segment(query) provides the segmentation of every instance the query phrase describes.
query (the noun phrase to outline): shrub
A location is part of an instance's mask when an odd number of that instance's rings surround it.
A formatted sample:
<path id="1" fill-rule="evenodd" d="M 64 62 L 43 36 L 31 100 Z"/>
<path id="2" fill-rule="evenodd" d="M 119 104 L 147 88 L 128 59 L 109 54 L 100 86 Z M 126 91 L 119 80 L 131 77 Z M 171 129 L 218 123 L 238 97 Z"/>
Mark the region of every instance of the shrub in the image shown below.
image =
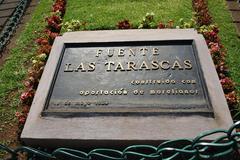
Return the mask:
<path id="1" fill-rule="evenodd" d="M 154 15 L 156 15 L 152 12 L 150 13 L 146 13 L 146 14 L 140 22 L 140 25 L 138 27 L 139 29 L 143 29 L 143 28 L 147 29 L 152 28 L 156 28 L 156 25 L 154 19 Z"/>
<path id="2" fill-rule="evenodd" d="M 119 23 L 115 26 L 117 26 L 117 29 L 131 29 L 132 27 L 131 22 L 130 24 L 129 20 L 125 20 L 118 22 Z"/>

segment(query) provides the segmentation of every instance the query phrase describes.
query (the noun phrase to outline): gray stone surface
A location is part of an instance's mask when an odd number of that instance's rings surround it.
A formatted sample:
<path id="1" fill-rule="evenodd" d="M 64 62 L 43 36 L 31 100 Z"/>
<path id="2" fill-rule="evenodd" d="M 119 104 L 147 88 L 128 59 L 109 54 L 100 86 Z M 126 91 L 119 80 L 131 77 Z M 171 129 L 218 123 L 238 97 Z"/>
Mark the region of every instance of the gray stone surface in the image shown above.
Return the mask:
<path id="1" fill-rule="evenodd" d="M 0 11 L 0 18 L 7 17 L 11 16 L 14 10 L 15 9 L 7 9 L 9 10 L 4 10 Z"/>
<path id="2" fill-rule="evenodd" d="M 16 7 L 18 3 L 11 3 L 9 4 L 1 4 L 0 7 L 0 11 L 5 10 L 12 9 L 16 8 Z"/>
<path id="3" fill-rule="evenodd" d="M 240 11 L 240 4 L 239 4 L 235 1 L 227 1 L 228 9 L 232 11 Z"/>
<path id="4" fill-rule="evenodd" d="M 232 21 L 234 24 L 235 25 L 238 37 L 240 37 L 240 4 L 238 3 L 234 0 L 230 1 L 227 1 L 228 8 L 230 11 L 232 17 Z"/>
<path id="5" fill-rule="evenodd" d="M 240 11 L 231 11 L 233 22 L 234 23 L 240 23 Z"/>
<path id="6" fill-rule="evenodd" d="M 6 22 L 7 22 L 8 18 L 9 17 L 3 17 L 5 18 L 0 18 L 0 26 L 3 27 Z"/>
<path id="7" fill-rule="evenodd" d="M 4 0 L 3 3 L 4 4 L 16 3 L 20 1 L 21 0 Z"/>
<path id="8" fill-rule="evenodd" d="M 238 36 L 239 38 L 240 36 L 240 23 L 235 23 Z"/>
<path id="9" fill-rule="evenodd" d="M 204 39 L 202 35 L 197 34 L 195 30 L 181 30 L 165 29 L 163 30 L 126 30 L 104 31 L 94 31 L 72 32 L 66 33 L 61 37 L 57 37 L 55 41 L 37 91 L 28 117 L 22 133 L 21 138 L 26 144 L 35 146 L 56 147 L 76 147 L 125 146 L 131 144 L 157 144 L 165 140 L 170 140 L 180 138 L 189 138 L 194 137 L 203 131 L 219 128 L 228 128 L 232 125 L 232 121 L 222 89 L 214 66 Z M 201 67 L 206 84 L 214 116 L 208 117 L 200 115 L 176 116 L 172 115 L 142 116 L 99 116 L 63 118 L 51 116 L 40 116 L 43 111 L 50 86 L 54 76 L 64 44 L 69 43 L 112 42 L 150 41 L 161 41 L 163 40 L 192 40 L 195 42 Z M 207 139 L 213 139 L 216 137 L 210 137 Z"/>

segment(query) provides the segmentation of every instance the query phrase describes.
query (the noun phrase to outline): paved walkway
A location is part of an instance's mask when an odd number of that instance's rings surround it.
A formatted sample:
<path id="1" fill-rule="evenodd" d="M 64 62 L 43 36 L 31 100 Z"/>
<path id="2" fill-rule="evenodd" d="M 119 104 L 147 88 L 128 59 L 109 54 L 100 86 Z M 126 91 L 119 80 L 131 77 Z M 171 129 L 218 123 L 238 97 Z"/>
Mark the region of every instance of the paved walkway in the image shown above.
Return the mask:
<path id="1" fill-rule="evenodd" d="M 10 42 L 6 47 L 4 51 L 1 53 L 0 51 L 0 66 L 2 65 L 9 54 L 10 49 L 14 47 L 15 45 L 16 40 L 19 36 L 20 35 L 22 30 L 25 28 L 25 24 L 29 21 L 32 15 L 32 13 L 35 9 L 39 2 L 39 0 L 31 0 L 31 1 L 26 10 L 23 17 L 21 19 L 20 23 L 19 23 L 17 28 L 16 31 L 13 36 L 10 40 Z M 20 0 L 3 0 L 3 2 L 5 2 L 1 4 L 0 2 L 0 12 L 1 10 L 1 6 L 5 3 L 6 11 L 8 6 L 9 9 L 12 3 L 13 6 L 13 4 L 17 5 Z M 0 23 L 1 25 L 1 19 L 5 18 L 0 13 Z M 0 32 L 1 34 L 1 30 L 2 30 L 0 25 Z M 6 18 L 8 19 L 10 16 Z M 1 0 L 0 1 L 1 2 Z"/>
<path id="2" fill-rule="evenodd" d="M 237 0 L 227 0 L 227 4 L 230 11 L 232 15 L 233 22 L 235 25 L 237 29 L 238 37 L 240 37 L 240 3 L 237 3 Z"/>
<path id="3" fill-rule="evenodd" d="M 20 0 L 3 0 L 1 4 L 0 5 L 0 31 L 2 30 L 5 24 L 9 18 L 10 18 L 18 4 Z M 1 0 L 0 1 L 1 3 Z"/>

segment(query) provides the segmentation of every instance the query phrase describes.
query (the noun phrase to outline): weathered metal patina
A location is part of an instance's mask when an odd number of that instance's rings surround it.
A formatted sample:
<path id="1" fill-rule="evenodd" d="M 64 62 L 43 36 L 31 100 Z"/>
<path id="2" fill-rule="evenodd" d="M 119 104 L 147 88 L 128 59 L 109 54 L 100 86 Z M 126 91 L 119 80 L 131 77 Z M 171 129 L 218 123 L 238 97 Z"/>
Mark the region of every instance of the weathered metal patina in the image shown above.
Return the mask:
<path id="1" fill-rule="evenodd" d="M 142 114 L 146 115 L 165 114 L 197 114 L 212 115 L 211 107 L 204 79 L 202 75 L 202 70 L 199 63 L 198 54 L 193 40 L 184 40 L 180 41 L 172 40 L 167 41 L 116 42 L 108 43 L 88 43 L 66 44 L 62 53 L 55 75 L 45 108 L 43 115 L 67 116 L 100 115 L 137 115 Z"/>

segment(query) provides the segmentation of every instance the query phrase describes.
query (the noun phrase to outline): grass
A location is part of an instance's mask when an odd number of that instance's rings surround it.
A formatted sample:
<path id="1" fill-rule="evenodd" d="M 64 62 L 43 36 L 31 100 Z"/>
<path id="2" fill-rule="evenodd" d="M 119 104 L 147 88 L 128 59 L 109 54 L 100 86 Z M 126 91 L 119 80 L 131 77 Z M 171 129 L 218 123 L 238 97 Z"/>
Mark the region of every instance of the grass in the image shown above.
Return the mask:
<path id="1" fill-rule="evenodd" d="M 0 69 L 0 136 L 0 143 L 2 144 L 11 143 L 12 140 L 6 139 L 10 137 L 7 135 L 13 133 L 8 133 L 12 126 L 16 125 L 15 111 L 19 109 L 18 107 L 20 103 L 19 97 L 21 92 L 23 88 L 23 81 L 27 73 L 28 64 L 35 52 L 37 47 L 33 42 L 37 38 L 39 34 L 35 34 L 43 30 L 45 25 L 45 19 L 46 15 L 48 15 L 51 8 L 52 0 L 45 0 L 40 2 L 32 16 L 31 20 L 26 24 L 25 28 L 22 32 L 17 40 L 15 47 L 10 50 L 10 54 L 5 63 Z"/>
<path id="2" fill-rule="evenodd" d="M 239 70 L 240 66 L 240 60 L 239 56 L 240 52 L 240 40 L 237 36 L 236 28 L 232 22 L 232 21 L 230 13 L 227 8 L 226 1 L 224 0 L 209 0 L 208 3 L 209 10 L 211 14 L 213 17 L 214 23 L 215 21 L 220 28 L 220 35 L 222 42 L 227 50 L 227 55 L 226 59 L 228 68 L 229 66 L 230 72 L 230 77 L 235 81 L 239 97 L 240 95 L 240 74 Z"/>
<path id="3" fill-rule="evenodd" d="M 72 19 L 77 19 L 83 22 L 87 22 L 86 28 L 87 30 L 104 29 L 115 29 L 117 22 L 128 18 L 135 28 L 138 26 L 139 22 L 142 18 L 148 12 L 155 12 L 155 18 L 157 21 L 166 22 L 170 20 L 170 19 L 176 22 L 181 18 L 191 19 L 192 15 L 192 11 L 191 0 L 131 0 L 93 0 L 89 1 L 85 0 L 68 0 L 67 5 L 67 9 L 66 13 L 64 17 L 64 22 L 68 21 Z"/>

